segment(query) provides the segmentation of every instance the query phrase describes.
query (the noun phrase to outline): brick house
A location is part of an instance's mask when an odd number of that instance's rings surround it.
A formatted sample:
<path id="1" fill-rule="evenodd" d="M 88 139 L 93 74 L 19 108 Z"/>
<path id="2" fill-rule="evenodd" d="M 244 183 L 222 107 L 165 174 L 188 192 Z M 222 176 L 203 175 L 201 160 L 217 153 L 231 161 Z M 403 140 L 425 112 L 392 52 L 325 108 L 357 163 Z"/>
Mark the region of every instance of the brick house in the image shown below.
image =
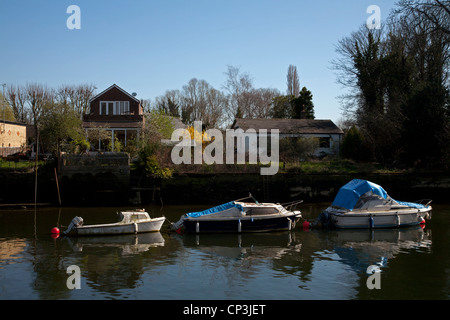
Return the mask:
<path id="1" fill-rule="evenodd" d="M 99 150 L 105 150 L 107 146 L 104 136 L 99 134 L 100 131 L 105 131 L 110 135 L 112 150 L 114 151 L 114 143 L 117 138 L 125 147 L 132 140 L 138 140 L 142 132 L 144 124 L 144 119 L 143 108 L 140 102 L 135 96 L 130 94 L 115 84 L 114 84 L 90 100 L 90 110 L 88 114 L 84 115 L 83 122 L 83 127 L 86 131 L 88 137 L 95 136 L 97 141 L 91 141 L 91 146 Z M 97 135 L 92 133 L 97 132 Z"/>
<path id="2" fill-rule="evenodd" d="M 26 146 L 27 140 L 27 125 L 23 123 L 16 122 L 3 120 L 0 120 L 0 156 L 3 157 L 19 152 L 24 151 Z"/>

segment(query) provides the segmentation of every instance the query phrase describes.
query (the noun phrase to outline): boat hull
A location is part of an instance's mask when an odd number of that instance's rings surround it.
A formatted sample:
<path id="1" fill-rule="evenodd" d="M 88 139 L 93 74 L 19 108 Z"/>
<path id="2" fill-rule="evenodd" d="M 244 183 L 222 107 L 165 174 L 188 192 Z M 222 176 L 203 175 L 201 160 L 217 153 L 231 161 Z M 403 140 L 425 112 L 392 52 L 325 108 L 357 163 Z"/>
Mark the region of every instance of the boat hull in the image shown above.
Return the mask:
<path id="1" fill-rule="evenodd" d="M 138 233 L 153 232 L 159 232 L 165 220 L 164 216 L 146 221 L 143 221 L 127 223 L 115 223 L 109 224 L 89 225 L 77 227 L 75 229 L 75 233 L 80 236 L 107 235 L 134 234 Z"/>
<path id="2" fill-rule="evenodd" d="M 194 219 L 192 218 L 184 220 L 184 231 L 187 233 L 236 233 L 259 232 L 268 232 L 293 230 L 301 215 L 292 215 L 277 215 L 273 217 L 244 217 L 237 219 L 219 219 L 215 218 L 207 219 Z"/>
<path id="3" fill-rule="evenodd" d="M 395 212 L 381 212 L 353 213 L 349 213 L 327 212 L 329 221 L 336 228 L 381 228 L 391 228 L 411 226 L 423 223 L 425 218 L 429 215 L 431 209 L 421 210 L 414 209 L 416 210 L 407 210 Z"/>

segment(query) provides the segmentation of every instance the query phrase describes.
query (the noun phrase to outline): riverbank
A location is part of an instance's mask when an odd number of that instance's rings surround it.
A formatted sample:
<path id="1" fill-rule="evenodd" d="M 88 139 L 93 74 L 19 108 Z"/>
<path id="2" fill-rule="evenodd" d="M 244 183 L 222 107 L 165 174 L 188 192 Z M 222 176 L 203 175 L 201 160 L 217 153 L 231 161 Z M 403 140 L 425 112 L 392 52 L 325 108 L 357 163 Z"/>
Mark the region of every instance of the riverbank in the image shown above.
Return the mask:
<path id="1" fill-rule="evenodd" d="M 144 205 L 152 203 L 168 205 L 173 204 L 217 204 L 244 197 L 251 193 L 258 201 L 275 202 L 286 202 L 301 199 L 306 203 L 321 202 L 331 202 L 342 185 L 355 178 L 366 179 L 382 185 L 393 199 L 409 201 L 432 198 L 434 202 L 448 202 L 448 194 L 450 194 L 450 174 L 439 172 L 376 172 L 322 173 L 282 172 L 272 176 L 262 176 L 258 173 L 175 173 L 172 178 L 157 184 L 143 182 L 141 178 L 132 174 L 129 183 L 124 183 L 111 174 L 100 174 L 96 175 L 78 174 L 70 178 L 56 179 L 53 169 L 47 168 L 38 171 L 37 202 L 59 205 L 60 199 L 63 206 L 111 206 Z M 35 172 L 0 172 L 0 204 L 34 204 L 35 194 Z"/>
<path id="2" fill-rule="evenodd" d="M 286 202 L 301 199 L 305 202 L 329 202 L 333 200 L 340 187 L 355 178 L 364 179 L 374 182 L 384 187 L 394 199 L 413 201 L 423 199 L 432 199 L 436 202 L 448 202 L 448 195 L 450 191 L 450 175 L 434 173 L 411 173 L 395 174 L 365 173 L 343 174 L 296 174 L 280 173 L 273 176 L 262 176 L 255 174 L 225 175 L 217 175 L 193 174 L 174 177 L 172 180 L 166 181 L 161 186 L 161 199 L 166 203 L 176 204 L 189 203 L 220 203 L 247 196 L 249 192 L 259 201 L 276 202 Z"/>

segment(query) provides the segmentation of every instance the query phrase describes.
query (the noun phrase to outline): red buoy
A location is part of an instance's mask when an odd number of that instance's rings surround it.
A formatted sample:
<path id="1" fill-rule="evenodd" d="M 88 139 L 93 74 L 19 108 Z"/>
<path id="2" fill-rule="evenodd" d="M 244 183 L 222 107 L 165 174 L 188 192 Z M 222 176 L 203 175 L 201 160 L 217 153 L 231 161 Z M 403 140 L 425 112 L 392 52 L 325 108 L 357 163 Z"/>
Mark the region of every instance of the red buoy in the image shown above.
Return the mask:
<path id="1" fill-rule="evenodd" d="M 59 234 L 60 232 L 59 228 L 55 227 L 54 226 L 51 230 L 51 233 L 54 234 Z"/>
<path id="2" fill-rule="evenodd" d="M 310 227 L 310 223 L 309 222 L 305 220 L 305 222 L 304 220 L 302 227 L 303 225 L 303 230 L 307 231 L 307 229 L 308 231 Z"/>

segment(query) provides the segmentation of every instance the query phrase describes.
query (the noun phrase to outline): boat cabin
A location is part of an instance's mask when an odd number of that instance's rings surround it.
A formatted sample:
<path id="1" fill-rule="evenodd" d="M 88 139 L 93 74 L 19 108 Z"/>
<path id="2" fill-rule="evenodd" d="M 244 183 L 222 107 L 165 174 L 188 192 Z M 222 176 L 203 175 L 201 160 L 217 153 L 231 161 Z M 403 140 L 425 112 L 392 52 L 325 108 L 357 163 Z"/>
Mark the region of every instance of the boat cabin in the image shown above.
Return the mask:
<path id="1" fill-rule="evenodd" d="M 118 213 L 119 219 L 122 223 L 131 223 L 149 220 L 150 218 L 147 212 L 143 211 L 123 211 Z"/>

